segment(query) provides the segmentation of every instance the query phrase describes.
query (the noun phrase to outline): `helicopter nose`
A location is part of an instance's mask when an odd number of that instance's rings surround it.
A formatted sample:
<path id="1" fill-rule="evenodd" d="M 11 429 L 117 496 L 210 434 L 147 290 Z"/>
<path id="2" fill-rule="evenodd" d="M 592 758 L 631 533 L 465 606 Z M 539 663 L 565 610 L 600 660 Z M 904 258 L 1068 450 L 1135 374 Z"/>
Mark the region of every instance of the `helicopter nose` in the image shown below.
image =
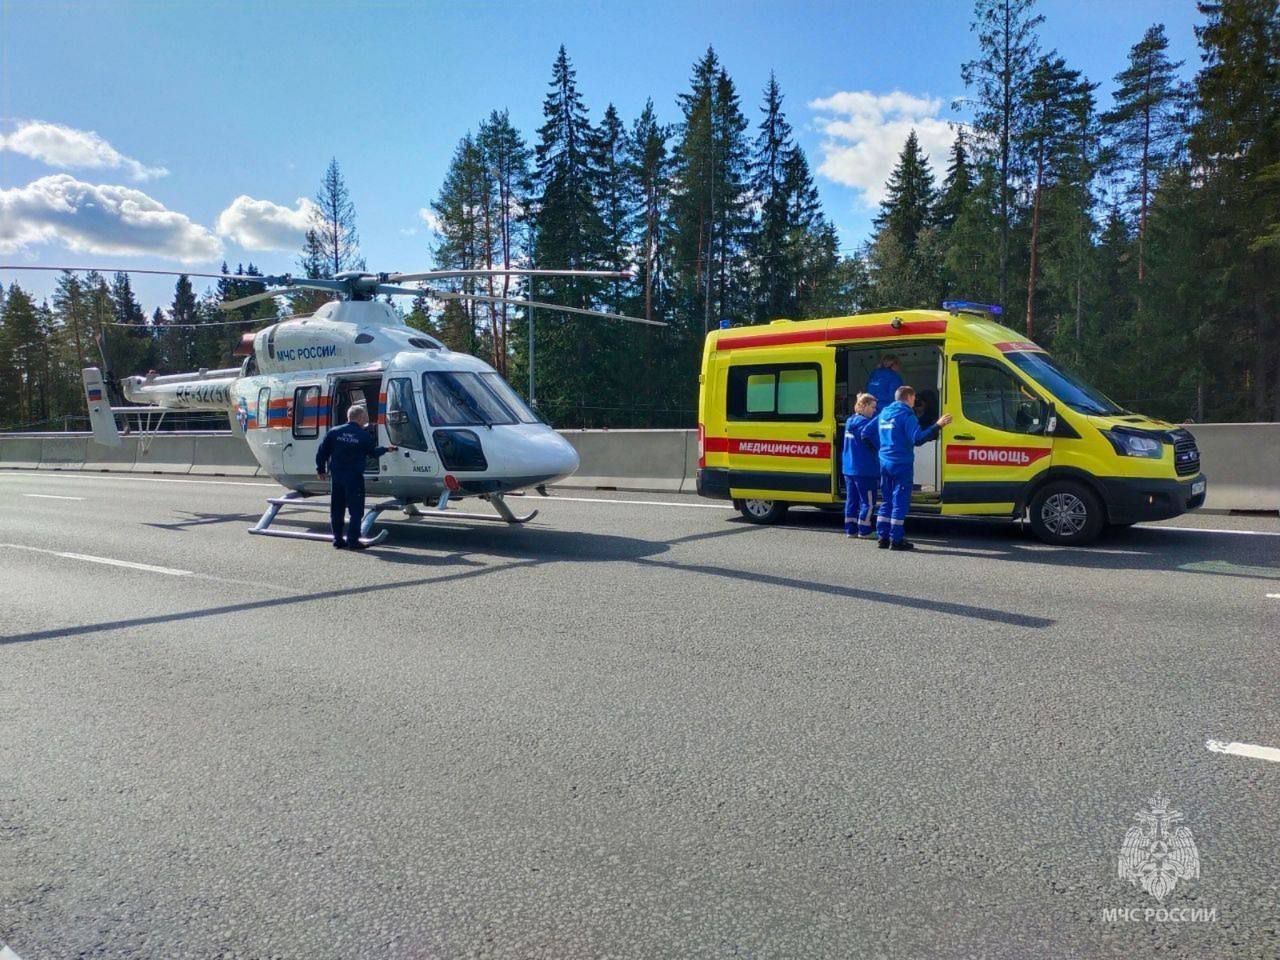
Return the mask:
<path id="1" fill-rule="evenodd" d="M 577 451 L 566 439 L 550 427 L 541 426 L 520 428 L 521 437 L 507 447 L 507 471 L 510 475 L 537 479 L 541 482 L 551 482 L 571 476 L 578 468 L 580 460 Z"/>

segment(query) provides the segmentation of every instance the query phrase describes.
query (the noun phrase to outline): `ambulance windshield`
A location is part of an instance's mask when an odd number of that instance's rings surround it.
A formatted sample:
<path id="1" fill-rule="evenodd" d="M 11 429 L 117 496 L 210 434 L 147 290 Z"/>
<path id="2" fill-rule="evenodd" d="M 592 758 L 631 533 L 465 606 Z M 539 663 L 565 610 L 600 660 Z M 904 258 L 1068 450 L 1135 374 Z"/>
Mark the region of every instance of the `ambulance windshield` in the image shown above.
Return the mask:
<path id="1" fill-rule="evenodd" d="M 1051 393 L 1055 398 L 1081 413 L 1107 416 L 1126 412 L 1099 391 L 1057 366 L 1046 352 L 1012 352 L 1005 355 L 1014 365 Z"/>

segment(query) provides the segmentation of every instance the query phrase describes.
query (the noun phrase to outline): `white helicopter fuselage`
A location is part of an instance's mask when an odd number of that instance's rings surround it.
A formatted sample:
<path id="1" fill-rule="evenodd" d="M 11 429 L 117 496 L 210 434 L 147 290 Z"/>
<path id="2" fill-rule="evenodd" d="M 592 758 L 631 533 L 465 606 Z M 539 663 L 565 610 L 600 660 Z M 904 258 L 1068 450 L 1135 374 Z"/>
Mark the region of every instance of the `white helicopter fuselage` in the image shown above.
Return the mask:
<path id="1" fill-rule="evenodd" d="M 539 486 L 569 477 L 578 468 L 578 454 L 562 436 L 537 418 L 491 366 L 471 355 L 450 351 L 432 338 L 407 325 L 382 301 L 328 302 L 311 317 L 281 321 L 255 334 L 251 353 L 240 370 L 168 377 L 131 377 L 122 382 L 127 399 L 175 409 L 221 410 L 228 414 L 234 431 L 242 434 L 262 469 L 287 488 L 305 494 L 327 494 L 329 483 L 316 475 L 316 455 L 327 430 L 345 423 L 349 406 L 364 405 L 380 445 L 399 447 L 366 465 L 367 492 L 407 502 L 432 502 L 448 490 L 454 498 L 505 493 Z"/>

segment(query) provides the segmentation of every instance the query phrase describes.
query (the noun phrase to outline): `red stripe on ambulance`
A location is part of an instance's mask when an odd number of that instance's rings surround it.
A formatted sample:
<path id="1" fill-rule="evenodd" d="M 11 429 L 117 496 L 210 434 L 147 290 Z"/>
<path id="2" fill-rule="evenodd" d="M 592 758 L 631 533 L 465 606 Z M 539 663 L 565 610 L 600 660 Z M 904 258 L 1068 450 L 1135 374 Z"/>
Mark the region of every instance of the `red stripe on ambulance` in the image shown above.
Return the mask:
<path id="1" fill-rule="evenodd" d="M 824 442 L 790 441 L 755 439 L 720 438 L 707 437 L 704 442 L 705 453 L 725 453 L 755 456 L 773 456 L 824 459 L 831 457 L 831 444 Z"/>
<path id="2" fill-rule="evenodd" d="M 1038 448 L 995 446 L 971 446 L 952 443 L 946 447 L 946 463 L 953 464 L 988 466 L 1027 466 L 1051 453 L 1049 448 Z"/>

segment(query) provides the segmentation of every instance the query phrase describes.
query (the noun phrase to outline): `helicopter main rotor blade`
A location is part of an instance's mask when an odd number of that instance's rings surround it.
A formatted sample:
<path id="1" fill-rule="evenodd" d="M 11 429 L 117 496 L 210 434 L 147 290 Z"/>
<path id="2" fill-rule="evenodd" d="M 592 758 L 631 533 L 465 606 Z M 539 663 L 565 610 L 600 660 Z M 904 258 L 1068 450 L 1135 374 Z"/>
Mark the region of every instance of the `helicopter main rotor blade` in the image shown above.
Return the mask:
<path id="1" fill-rule="evenodd" d="M 664 327 L 669 325 L 664 322 L 557 304 L 530 300 L 485 296 L 487 295 L 457 293 L 445 291 L 425 291 L 431 297 L 444 300 L 472 300 L 481 302 L 506 304 L 579 314 L 594 317 Z"/>
<path id="2" fill-rule="evenodd" d="M 27 265 L 0 265 L 0 271 L 15 270 L 85 273 L 93 272 L 104 273 L 116 273 L 198 277 L 241 282 L 263 283 L 276 282 L 279 278 L 256 275 L 215 274 L 185 271 L 173 271 L 124 267 L 39 266 Z"/>
<path id="3" fill-rule="evenodd" d="M 301 288 L 286 288 L 261 292 L 218 304 L 220 309 L 225 312 L 231 312 L 237 309 L 280 296 L 286 296 L 302 292 Z"/>
<path id="4" fill-rule="evenodd" d="M 400 283 L 437 279 L 476 277 L 524 276 L 541 277 L 572 277 L 606 279 L 632 279 L 632 274 L 628 272 L 589 270 L 570 270 L 507 268 L 477 268 L 475 269 L 439 270 L 416 273 L 389 274 L 379 278 L 385 282 Z"/>

